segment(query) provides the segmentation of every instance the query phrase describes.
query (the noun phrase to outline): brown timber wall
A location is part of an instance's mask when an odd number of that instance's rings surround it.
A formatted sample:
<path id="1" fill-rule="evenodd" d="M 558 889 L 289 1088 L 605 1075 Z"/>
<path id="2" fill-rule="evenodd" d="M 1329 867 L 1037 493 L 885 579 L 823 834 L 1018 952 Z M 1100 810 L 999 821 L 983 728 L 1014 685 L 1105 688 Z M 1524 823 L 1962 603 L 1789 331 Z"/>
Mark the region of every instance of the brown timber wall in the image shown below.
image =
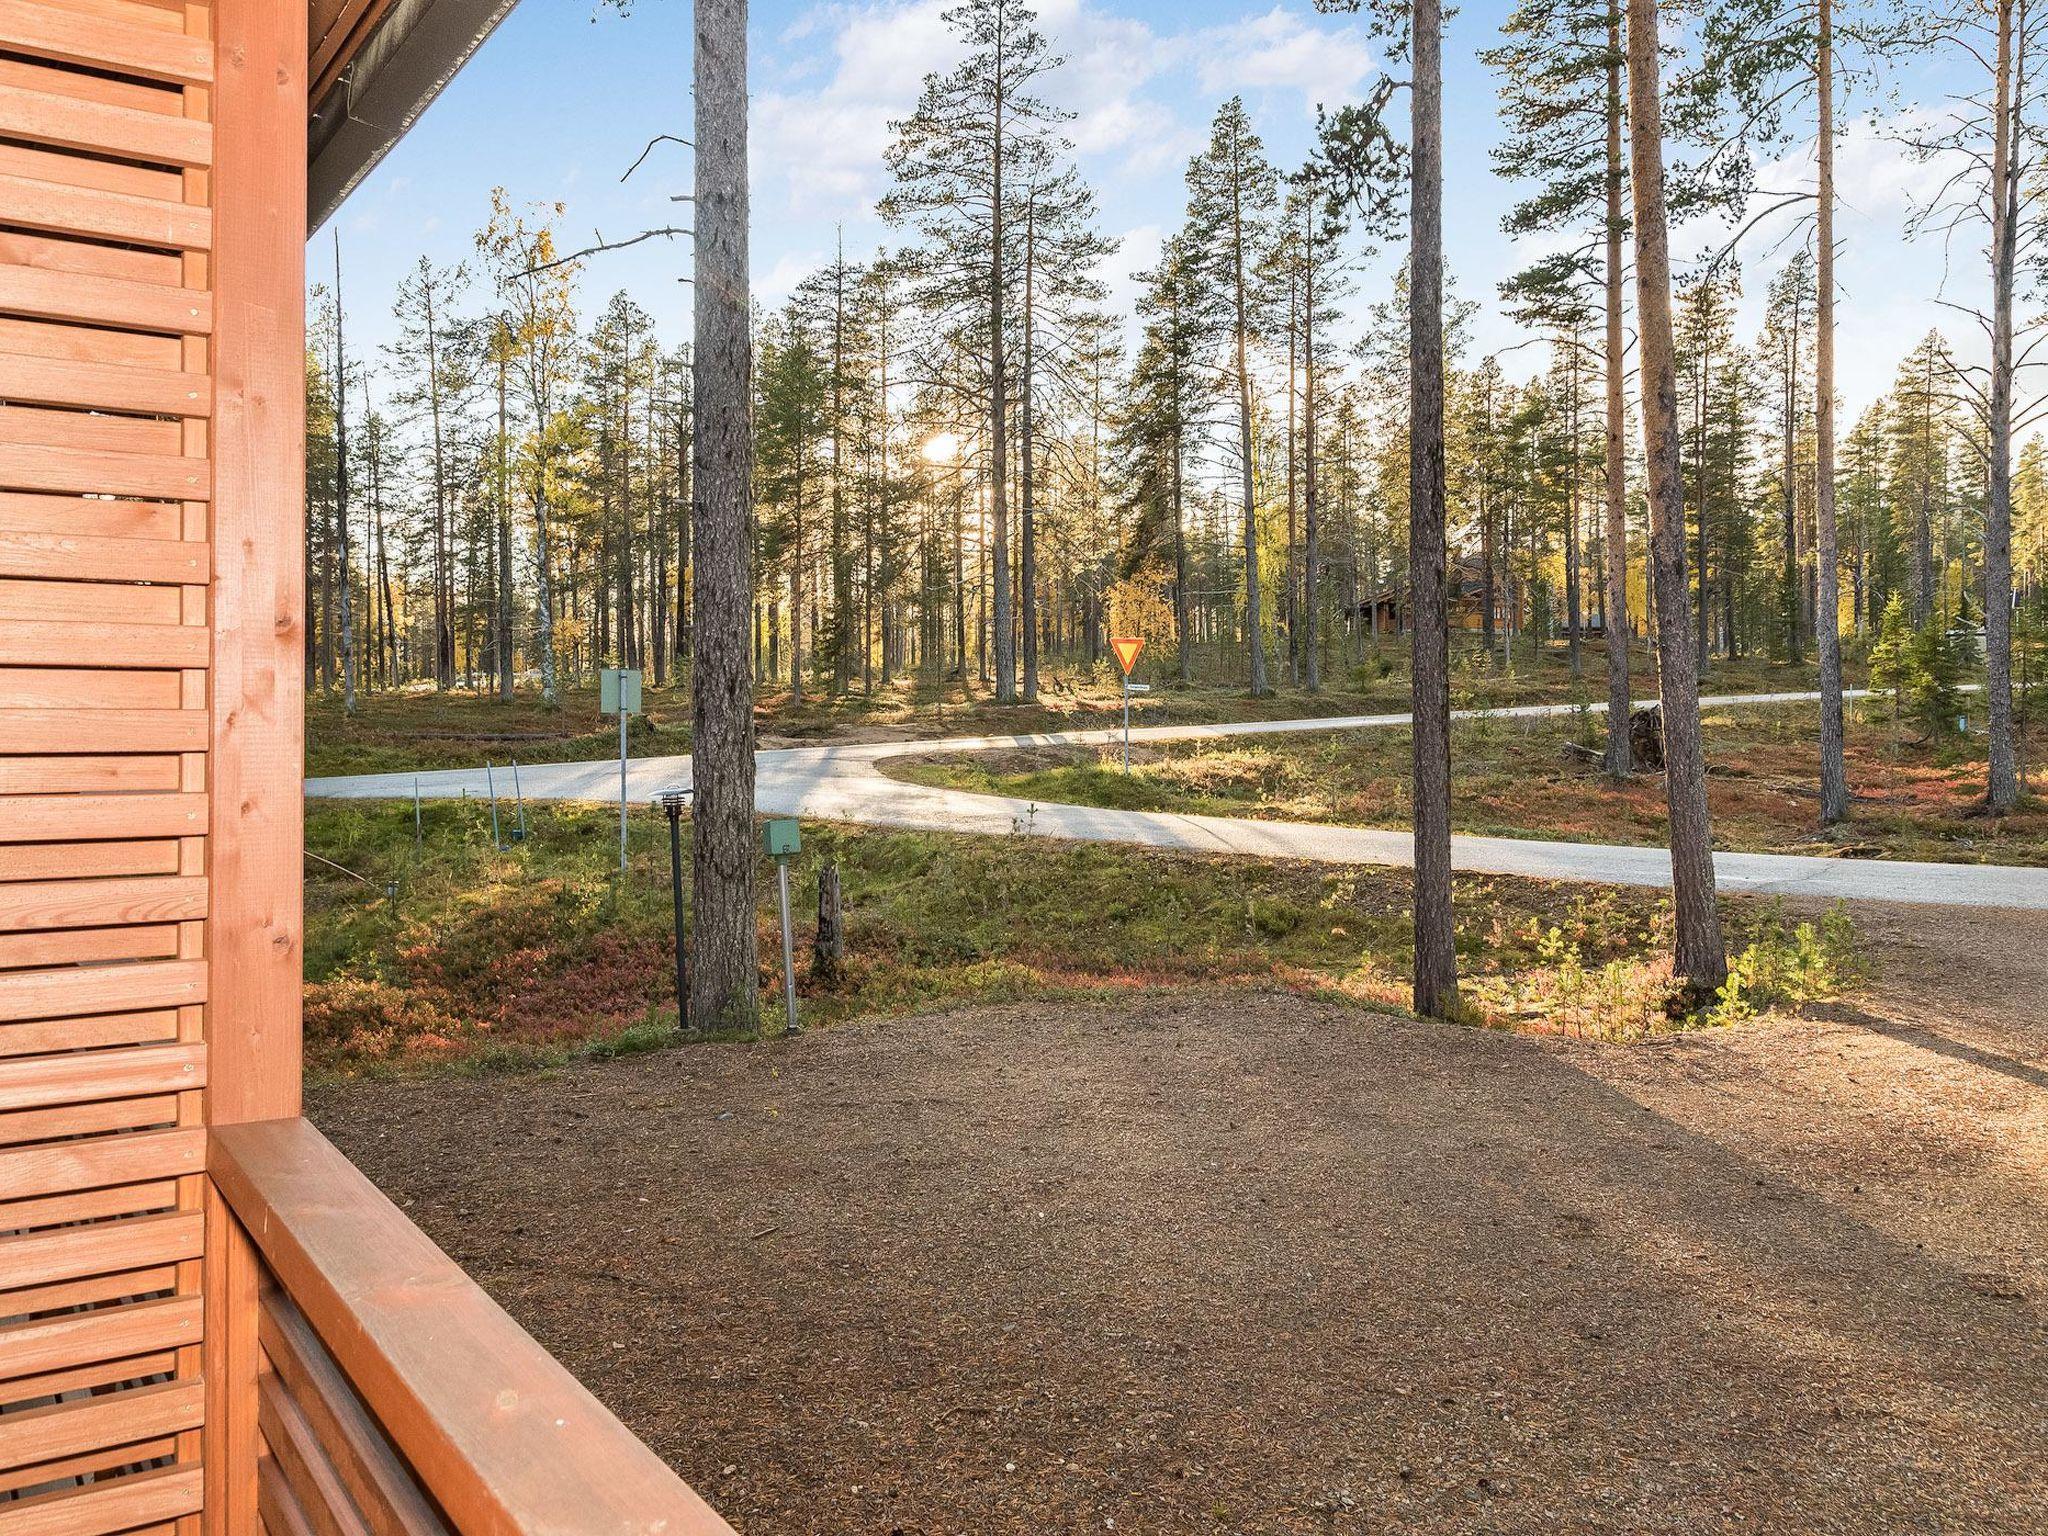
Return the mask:
<path id="1" fill-rule="evenodd" d="M 201 1495 L 205 1111 L 208 1068 L 213 568 L 213 12 L 208 5 L 136 0 L 0 0 L 0 1528 L 13 1536 L 89 1536 L 112 1531 L 197 1532 Z"/>

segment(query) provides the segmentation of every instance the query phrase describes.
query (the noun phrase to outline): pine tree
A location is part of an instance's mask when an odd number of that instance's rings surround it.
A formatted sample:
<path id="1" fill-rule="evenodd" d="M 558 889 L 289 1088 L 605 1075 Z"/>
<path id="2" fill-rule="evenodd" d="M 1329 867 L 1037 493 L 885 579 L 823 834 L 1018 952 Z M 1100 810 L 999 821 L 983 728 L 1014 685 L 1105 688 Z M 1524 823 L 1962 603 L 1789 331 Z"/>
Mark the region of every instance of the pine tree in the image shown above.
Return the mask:
<path id="1" fill-rule="evenodd" d="M 1502 221 L 1513 236 L 1570 233 L 1580 242 L 1548 255 L 1508 280 L 1503 296 L 1540 324 L 1574 332 L 1597 305 L 1602 325 L 1601 363 L 1604 381 L 1603 540 L 1607 584 L 1602 600 L 1608 688 L 1607 772 L 1624 779 L 1632 769 L 1627 723 L 1631 701 L 1628 649 L 1626 352 L 1622 250 L 1628 231 L 1622 0 L 1522 0 L 1503 25 L 1503 42 L 1484 56 L 1502 76 L 1501 116 L 1508 135 L 1493 153 L 1500 173 L 1534 188 Z"/>
<path id="2" fill-rule="evenodd" d="M 1199 284 L 1200 316 L 1235 398 L 1237 429 L 1236 449 L 1244 557 L 1245 619 L 1251 693 L 1260 697 L 1270 692 L 1262 612 L 1256 485 L 1254 347 L 1274 326 L 1272 298 L 1256 281 L 1256 271 L 1273 237 L 1272 222 L 1278 206 L 1278 180 L 1240 98 L 1234 96 L 1217 112 L 1207 149 L 1191 161 L 1186 176 L 1189 193 L 1187 243 Z"/>
<path id="3" fill-rule="evenodd" d="M 1905 508 L 1910 527 L 1912 617 L 1916 627 L 1928 623 L 1934 615 L 1939 576 L 1936 543 L 1936 525 L 1944 519 L 1950 484 L 1950 449 L 1956 430 L 1954 407 L 1946 382 L 1953 368 L 1948 346 L 1938 332 L 1930 332 L 1902 362 L 1894 387 L 1888 421 L 1891 432 L 1888 470 L 1894 504 Z"/>
<path id="4" fill-rule="evenodd" d="M 402 407 L 426 419 L 431 502 L 430 529 L 434 677 L 437 690 L 445 691 L 453 686 L 455 671 L 455 580 L 451 520 L 455 493 L 453 433 L 457 417 L 476 381 L 466 365 L 475 352 L 462 344 L 463 326 L 455 307 L 469 277 L 464 265 L 437 266 L 423 255 L 400 285 L 394 311 L 399 330 L 388 351 L 401 370 L 402 384 L 395 398 Z"/>
<path id="5" fill-rule="evenodd" d="M 968 322 L 980 354 L 989 442 L 987 473 L 990 507 L 996 701 L 1017 702 L 1009 543 L 1009 405 L 1012 380 L 1008 346 L 1015 319 L 1015 294 L 1023 194 L 1034 176 L 1043 176 L 1064 144 L 1056 125 L 1065 117 L 1034 94 L 1038 82 L 1060 64 L 1035 26 L 1035 13 L 1015 0 L 964 0 L 944 17 L 967 48 L 967 56 L 948 75 L 928 75 L 913 115 L 897 125 L 887 159 L 895 184 L 880 206 L 885 219 L 917 228 L 926 237 L 916 282 L 929 308 L 940 313 L 978 305 L 979 315 Z"/>
<path id="6" fill-rule="evenodd" d="M 2015 403 L 2022 350 L 2016 344 L 2019 292 L 2044 252 L 2043 211 L 2048 208 L 2047 144 L 2038 117 L 2039 77 L 2048 43 L 2048 14 L 2024 0 L 1936 0 L 1913 13 L 1914 45 L 1940 48 L 1963 77 L 1931 127 L 1908 132 L 1918 154 L 1954 167 L 1939 197 L 1919 214 L 1917 225 L 1949 240 L 1961 224 L 1976 223 L 1984 229 L 1988 291 L 1976 313 L 1991 343 L 1984 367 L 1952 369 L 1951 383 L 1963 394 L 1982 431 L 1978 450 L 1986 476 L 1982 547 L 1988 766 L 1985 802 L 1995 814 L 2013 810 L 2019 796 L 2012 700 L 2012 468 L 2014 436 L 2044 408 Z"/>
<path id="7" fill-rule="evenodd" d="M 1203 332 L 1195 261 L 1182 238 L 1167 241 L 1154 268 L 1139 275 L 1138 313 L 1144 325 L 1114 445 L 1133 518 L 1120 566 L 1126 578 L 1155 561 L 1171 567 L 1177 672 L 1180 683 L 1190 683 L 1193 628 L 1185 478 L 1187 455 L 1204 428 L 1212 394 L 1203 375 Z"/>
<path id="8" fill-rule="evenodd" d="M 1812 600 L 1808 580 L 1809 556 L 1800 504 L 1804 470 L 1800 450 L 1811 397 L 1805 372 L 1811 356 L 1806 349 L 1815 300 L 1813 265 L 1803 250 L 1794 255 L 1770 286 L 1766 308 L 1766 327 L 1757 349 L 1772 371 L 1780 448 L 1777 483 L 1781 514 L 1781 618 L 1785 657 L 1795 665 L 1803 659 L 1805 635 L 1812 626 Z"/>
<path id="9" fill-rule="evenodd" d="M 1442 63 L 1443 9 L 1437 0 L 1415 0 L 1404 10 L 1377 0 L 1373 11 L 1381 28 L 1395 32 L 1393 54 L 1410 62 L 1408 169 L 1408 469 L 1413 778 L 1415 955 L 1412 992 L 1417 1012 L 1440 1017 L 1456 1012 L 1458 1001 L 1451 872 L 1445 430 L 1446 371 L 1445 278 L 1443 250 Z M 1323 152 L 1341 187 L 1365 217 L 1368 230 L 1384 227 L 1402 159 L 1382 114 L 1392 90 L 1385 80 L 1367 105 L 1348 109 L 1323 124 Z"/>
<path id="10" fill-rule="evenodd" d="M 1628 63 L 1634 229 L 1641 355 L 1640 382 L 1652 528 L 1652 556 L 1676 930 L 1674 969 L 1697 995 L 1711 994 L 1726 980 L 1727 961 L 1715 896 L 1715 877 L 1700 728 L 1696 660 L 1688 623 L 1684 539 L 1684 494 L 1681 480 L 1660 81 L 1661 56 L 1655 0 L 1628 0 Z"/>
<path id="11" fill-rule="evenodd" d="M 1271 252 L 1270 269 L 1298 298 L 1287 313 L 1290 401 L 1299 376 L 1300 420 L 1298 435 L 1290 419 L 1290 467 L 1298 441 L 1302 516 L 1301 558 L 1288 573 L 1287 611 L 1291 653 L 1299 656 L 1307 689 L 1316 693 L 1322 686 L 1320 632 L 1322 613 L 1323 513 L 1318 476 L 1322 401 L 1331 364 L 1330 333 L 1343 314 L 1339 302 L 1351 291 L 1343 203 L 1327 195 L 1328 170 L 1313 160 L 1294 175 L 1281 212 L 1279 236 Z M 1294 505 L 1295 476 L 1289 467 L 1289 507 Z"/>
<path id="12" fill-rule="evenodd" d="M 1080 374 L 1069 362 L 1080 362 L 1104 289 L 1095 272 L 1116 247 L 1094 228 L 1095 202 L 1091 191 L 1070 168 L 1035 177 L 1024 188 L 1024 244 L 1022 270 L 1022 362 L 1019 385 L 1020 429 L 1019 473 L 1022 700 L 1035 703 L 1039 689 L 1039 580 L 1040 404 L 1048 388 L 1071 397 L 1081 384 Z"/>
<path id="13" fill-rule="evenodd" d="M 692 444 L 695 487 L 693 553 L 693 962 L 690 968 L 692 1021 L 700 1028 L 751 1026 L 758 1014 L 753 687 L 747 633 L 753 582 L 750 555 L 752 513 L 751 340 L 748 306 L 747 0 L 696 0 L 694 45 L 695 243 L 693 354 L 696 425 Z"/>
<path id="14" fill-rule="evenodd" d="M 1913 660 L 1912 649 L 1914 633 L 1903 595 L 1894 591 L 1886 603 L 1869 659 L 1869 681 L 1872 689 L 1889 695 L 1891 718 L 1895 731 L 1900 717 L 1902 700 L 1912 675 Z"/>

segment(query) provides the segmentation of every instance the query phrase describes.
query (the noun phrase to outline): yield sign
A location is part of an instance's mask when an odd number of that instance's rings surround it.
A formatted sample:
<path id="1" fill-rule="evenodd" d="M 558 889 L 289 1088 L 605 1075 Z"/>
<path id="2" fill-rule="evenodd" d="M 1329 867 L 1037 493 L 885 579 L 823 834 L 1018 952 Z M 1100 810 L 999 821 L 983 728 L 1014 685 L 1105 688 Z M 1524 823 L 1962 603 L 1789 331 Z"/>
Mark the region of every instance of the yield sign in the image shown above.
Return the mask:
<path id="1" fill-rule="evenodd" d="M 1125 676 L 1129 677 L 1146 642 L 1142 637 L 1111 638 L 1112 648 Z"/>

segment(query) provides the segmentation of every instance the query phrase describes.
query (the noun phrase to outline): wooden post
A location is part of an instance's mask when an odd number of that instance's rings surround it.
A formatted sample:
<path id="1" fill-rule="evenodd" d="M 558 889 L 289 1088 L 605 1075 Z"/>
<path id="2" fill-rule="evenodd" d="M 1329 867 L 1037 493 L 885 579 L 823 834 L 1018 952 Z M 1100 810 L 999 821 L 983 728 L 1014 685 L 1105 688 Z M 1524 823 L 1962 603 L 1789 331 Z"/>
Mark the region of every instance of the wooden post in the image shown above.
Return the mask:
<path id="1" fill-rule="evenodd" d="M 211 1121 L 216 1124 L 293 1115 L 299 1108 L 302 947 L 304 272 L 306 157 L 306 15 L 303 7 L 262 0 L 219 0 L 218 9 L 215 229 L 214 664 L 210 987 Z"/>
<path id="2" fill-rule="evenodd" d="M 842 977 L 845 955 L 845 938 L 840 874 L 836 863 L 828 863 L 820 870 L 817 925 L 810 973 L 815 981 L 822 986 L 835 986 Z"/>
<path id="3" fill-rule="evenodd" d="M 300 1108 L 302 951 L 304 255 L 306 233 L 307 9 L 274 0 L 216 0 L 213 19 L 216 42 L 213 288 L 216 306 L 213 525 L 210 897 L 207 1029 L 210 1056 L 209 1125 L 294 1116 Z M 249 1240 L 216 1195 L 209 1195 L 205 1265 L 207 1406 L 205 1528 L 209 1534 L 257 1530 L 257 1266 Z"/>

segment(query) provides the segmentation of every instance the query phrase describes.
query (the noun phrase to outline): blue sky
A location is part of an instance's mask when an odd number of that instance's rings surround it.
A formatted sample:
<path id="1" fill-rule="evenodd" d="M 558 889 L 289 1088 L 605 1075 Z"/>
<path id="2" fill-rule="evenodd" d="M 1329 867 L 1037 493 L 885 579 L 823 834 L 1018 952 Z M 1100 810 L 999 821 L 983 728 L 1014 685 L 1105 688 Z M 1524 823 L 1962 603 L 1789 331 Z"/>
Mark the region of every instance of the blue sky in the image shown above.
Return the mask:
<path id="1" fill-rule="evenodd" d="M 689 187 L 688 151 L 663 144 L 625 184 L 620 175 L 654 134 L 689 132 L 690 6 L 686 0 L 637 0 L 625 16 L 592 0 L 524 0 L 408 136 L 354 194 L 309 252 L 312 280 L 329 276 L 333 230 L 341 232 L 354 337 L 374 344 L 390 335 L 387 296 L 422 251 L 443 262 L 465 258 L 497 184 L 519 202 L 562 202 L 562 236 L 572 247 L 679 220 L 670 196 Z M 1319 15 L 1307 0 L 1244 4 L 1217 0 L 1043 0 L 1039 23 L 1066 62 L 1044 93 L 1076 114 L 1069 130 L 1101 203 L 1103 228 L 1123 244 L 1105 273 L 1119 302 L 1182 214 L 1182 171 L 1221 99 L 1242 93 L 1277 165 L 1298 165 L 1311 147 L 1316 107 L 1358 97 L 1378 77 L 1378 48 L 1358 19 Z M 814 7 L 773 0 L 753 8 L 755 288 L 771 304 L 828 255 L 842 226 L 849 254 L 862 255 L 890 236 L 873 214 L 890 120 L 909 111 L 925 73 L 956 58 L 937 0 L 870 0 Z M 1903 239 L 1911 198 L 1930 192 L 1938 177 L 1860 120 L 1849 127 L 1839 154 L 1843 194 L 1841 378 L 1851 413 L 1887 386 L 1898 357 L 1936 323 L 1959 336 L 1962 319 L 1936 304 L 1945 258 L 1934 242 Z M 1453 17 L 1446 55 L 1446 248 L 1462 294 L 1483 302 L 1473 341 L 1481 353 L 1524 339 L 1490 304 L 1497 281 L 1528 257 L 1498 230 L 1510 192 L 1493 174 L 1487 154 L 1499 136 L 1493 83 L 1474 55 L 1494 38 L 1505 0 L 1477 0 Z M 586 308 L 624 287 L 652 312 L 670 340 L 688 335 L 688 251 L 677 241 L 594 257 L 580 281 Z M 1785 255 L 1763 237 L 1747 265 L 1747 329 L 1769 277 Z M 1395 251 L 1367 264 L 1357 303 L 1382 297 Z M 1977 286 L 1976 252 L 1958 249 L 1948 281 L 1956 294 Z M 1536 348 L 1503 359 L 1514 374 L 1537 366 Z"/>

